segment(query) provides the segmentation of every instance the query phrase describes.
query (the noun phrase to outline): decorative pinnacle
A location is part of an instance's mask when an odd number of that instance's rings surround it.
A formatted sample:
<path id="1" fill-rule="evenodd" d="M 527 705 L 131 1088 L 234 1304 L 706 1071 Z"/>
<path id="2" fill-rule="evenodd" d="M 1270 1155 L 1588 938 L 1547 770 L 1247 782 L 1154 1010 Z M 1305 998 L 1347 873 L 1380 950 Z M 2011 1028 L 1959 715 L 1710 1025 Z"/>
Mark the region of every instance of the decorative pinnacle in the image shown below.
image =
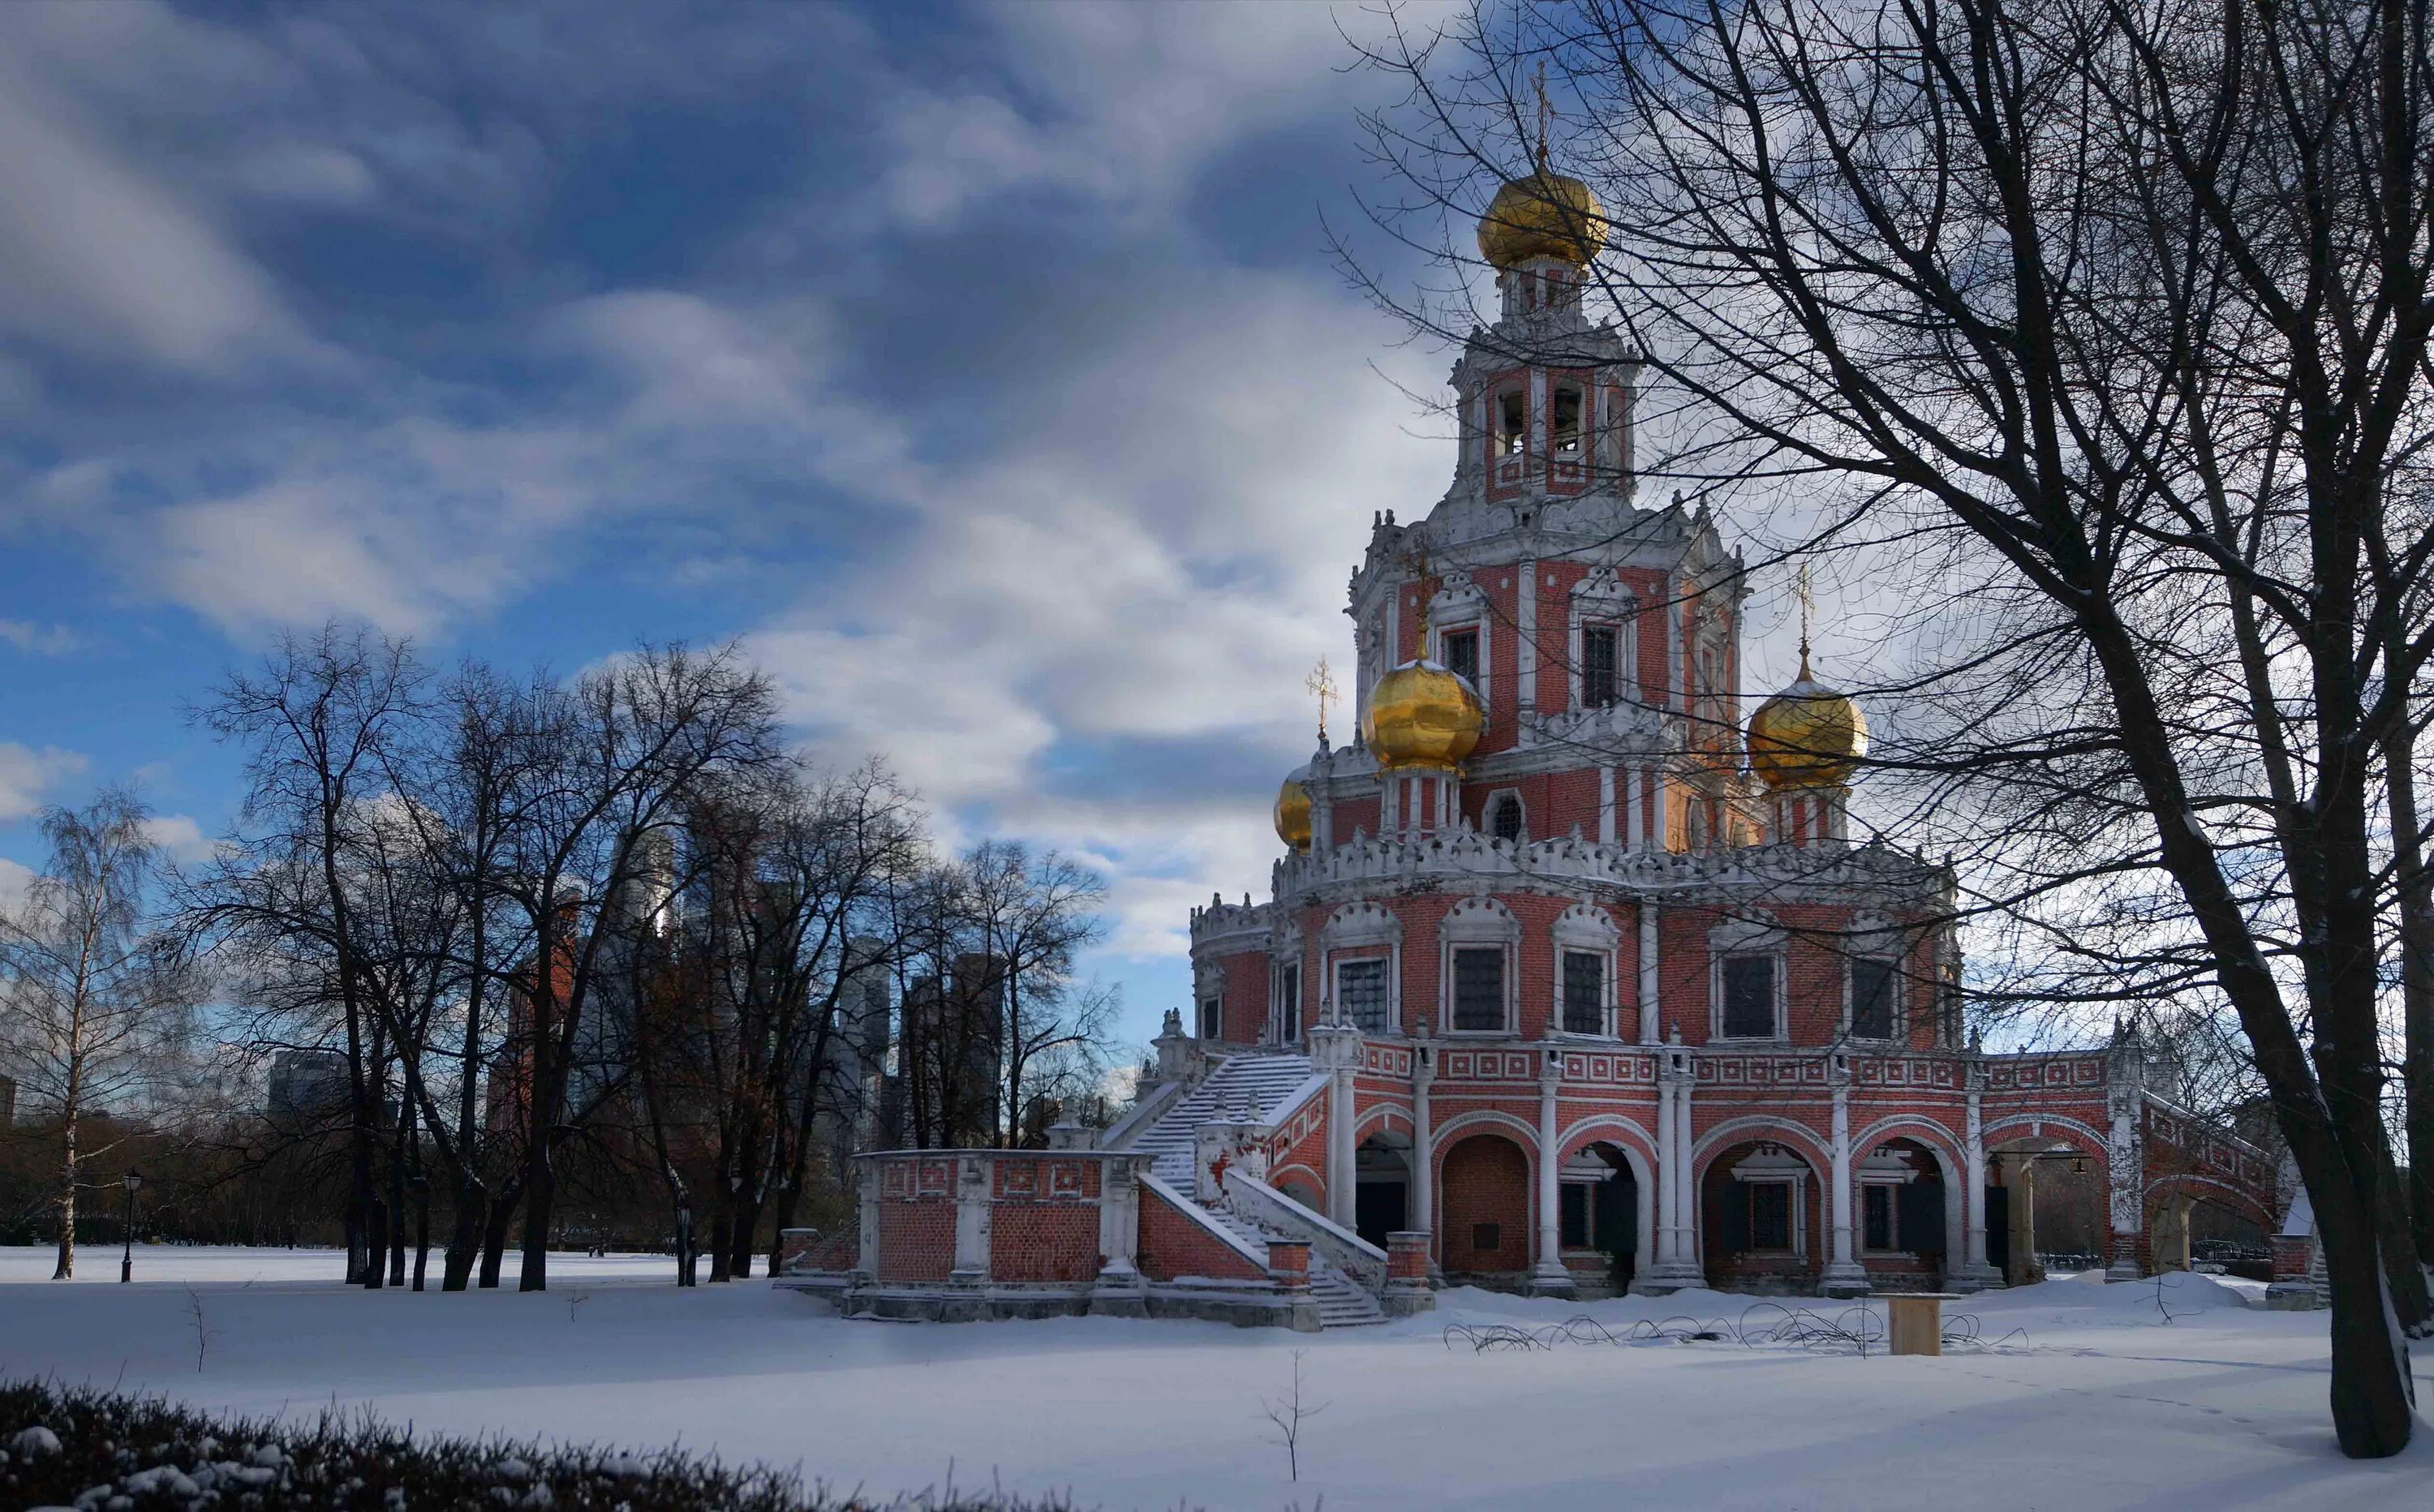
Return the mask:
<path id="1" fill-rule="evenodd" d="M 1546 90 L 1546 65 L 1542 59 L 1536 67 L 1535 89 L 1537 108 L 1537 138 L 1535 159 L 1539 171 L 1544 174 L 1549 164 L 1549 138 L 1551 111 Z"/>

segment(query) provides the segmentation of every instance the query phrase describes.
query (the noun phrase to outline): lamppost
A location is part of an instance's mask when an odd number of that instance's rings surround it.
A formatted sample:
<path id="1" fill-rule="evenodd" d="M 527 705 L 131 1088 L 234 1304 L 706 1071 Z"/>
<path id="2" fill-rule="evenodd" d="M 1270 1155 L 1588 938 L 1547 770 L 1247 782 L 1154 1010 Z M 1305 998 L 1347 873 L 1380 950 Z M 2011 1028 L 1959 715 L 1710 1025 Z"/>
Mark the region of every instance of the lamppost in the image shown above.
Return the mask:
<path id="1" fill-rule="evenodd" d="M 122 1263 L 121 1283 L 131 1283 L 131 1247 L 137 1194 L 142 1183 L 140 1173 L 130 1168 L 123 1180 L 127 1195 L 126 1221 Z"/>

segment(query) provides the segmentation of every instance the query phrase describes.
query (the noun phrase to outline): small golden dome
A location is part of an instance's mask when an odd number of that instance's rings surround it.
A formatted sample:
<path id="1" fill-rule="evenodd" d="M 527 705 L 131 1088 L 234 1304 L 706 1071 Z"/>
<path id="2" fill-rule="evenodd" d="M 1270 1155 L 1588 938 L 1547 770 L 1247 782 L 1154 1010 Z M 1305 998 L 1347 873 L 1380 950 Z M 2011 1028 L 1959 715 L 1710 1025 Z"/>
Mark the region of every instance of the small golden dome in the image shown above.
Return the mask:
<path id="1" fill-rule="evenodd" d="M 1309 848 L 1312 838 L 1311 799 L 1300 774 L 1286 777 L 1281 785 L 1275 802 L 1273 813 L 1275 828 L 1278 838 L 1292 849 L 1302 850 Z"/>
<path id="2" fill-rule="evenodd" d="M 1836 787 L 1845 784 L 1867 751 L 1867 724 L 1858 705 L 1849 698 L 1812 680 L 1805 646 L 1799 674 L 1791 685 L 1761 705 L 1750 719 L 1747 742 L 1751 769 L 1769 790 Z"/>
<path id="3" fill-rule="evenodd" d="M 1379 681 L 1370 697 L 1363 720 L 1363 739 L 1382 769 L 1423 768 L 1454 771 L 1477 743 L 1485 722 L 1484 707 L 1469 682 L 1434 661 L 1406 662 Z"/>
<path id="4" fill-rule="evenodd" d="M 1490 264 L 1507 270 L 1533 257 L 1554 256 L 1578 268 L 1592 262 L 1605 244 L 1605 224 L 1599 200 L 1583 181 L 1542 167 L 1536 173 L 1503 183 L 1480 221 L 1477 235 L 1479 248 Z"/>

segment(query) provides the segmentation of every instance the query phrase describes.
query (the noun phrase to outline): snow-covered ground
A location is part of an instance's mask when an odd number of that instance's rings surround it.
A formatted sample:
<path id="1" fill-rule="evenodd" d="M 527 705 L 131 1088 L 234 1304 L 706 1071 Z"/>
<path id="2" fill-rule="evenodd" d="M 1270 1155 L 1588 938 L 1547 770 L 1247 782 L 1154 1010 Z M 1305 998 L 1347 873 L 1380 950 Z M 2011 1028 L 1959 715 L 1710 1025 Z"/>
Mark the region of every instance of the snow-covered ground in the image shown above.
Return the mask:
<path id="1" fill-rule="evenodd" d="M 1311 1337 L 1196 1323 L 1089 1319 L 944 1326 L 848 1322 L 763 1282 L 677 1292 L 660 1257 L 555 1257 L 548 1294 L 356 1292 L 336 1285 L 332 1253 L 139 1248 L 134 1286 L 116 1286 L 117 1251 L 87 1251 L 77 1284 L 52 1285 L 46 1251 L 0 1249 L 0 1373 L 161 1392 L 208 1407 L 307 1416 L 334 1403 L 433 1430 L 693 1448 L 793 1465 L 834 1486 L 890 1491 L 957 1483 L 1071 1490 L 1085 1506 L 1235 1508 L 1583 1507 L 2423 1508 L 2434 1505 L 2434 1430 L 2400 1460 L 2362 1466 L 2339 1459 L 2328 1430 L 2323 1314 L 2265 1314 L 2208 1278 L 2171 1277 L 2159 1312 L 2156 1287 L 2072 1279 L 1949 1305 L 1976 1314 L 1987 1339 L 2023 1329 L 2027 1343 L 1924 1360 L 1715 1342 L 1481 1352 L 1444 1342 L 1449 1323 L 1541 1326 L 1586 1313 L 1613 1331 L 1678 1315 L 1732 1326 L 1751 1302 L 1710 1293 L 1580 1305 L 1451 1291 L 1438 1312 L 1387 1327 Z M 1305 1399 L 1325 1408 L 1304 1422 L 1297 1486 L 1260 1410 L 1290 1389 L 1294 1351 L 1304 1350 Z M 198 1370 L 189 1283 L 209 1336 Z"/>

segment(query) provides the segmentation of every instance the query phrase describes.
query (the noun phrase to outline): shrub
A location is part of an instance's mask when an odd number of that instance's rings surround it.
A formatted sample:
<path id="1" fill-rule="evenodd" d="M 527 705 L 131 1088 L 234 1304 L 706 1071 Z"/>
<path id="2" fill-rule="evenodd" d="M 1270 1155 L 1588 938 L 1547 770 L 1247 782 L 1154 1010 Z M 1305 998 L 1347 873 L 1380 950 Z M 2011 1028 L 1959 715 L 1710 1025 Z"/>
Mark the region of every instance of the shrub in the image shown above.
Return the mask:
<path id="1" fill-rule="evenodd" d="M 220 1418 L 154 1400 L 23 1383 L 0 1385 L 0 1507 L 77 1507 L 85 1512 L 283 1512 L 304 1507 L 390 1512 L 479 1509 L 483 1512 L 690 1512 L 710 1507 L 753 1512 L 1071 1512 L 1067 1501 L 944 1491 L 883 1502 L 805 1487 L 795 1471 L 722 1466 L 716 1459 L 670 1449 L 641 1454 L 593 1447 L 551 1447 L 504 1438 L 468 1439 L 412 1435 L 363 1414 L 325 1414 L 309 1425 Z"/>

